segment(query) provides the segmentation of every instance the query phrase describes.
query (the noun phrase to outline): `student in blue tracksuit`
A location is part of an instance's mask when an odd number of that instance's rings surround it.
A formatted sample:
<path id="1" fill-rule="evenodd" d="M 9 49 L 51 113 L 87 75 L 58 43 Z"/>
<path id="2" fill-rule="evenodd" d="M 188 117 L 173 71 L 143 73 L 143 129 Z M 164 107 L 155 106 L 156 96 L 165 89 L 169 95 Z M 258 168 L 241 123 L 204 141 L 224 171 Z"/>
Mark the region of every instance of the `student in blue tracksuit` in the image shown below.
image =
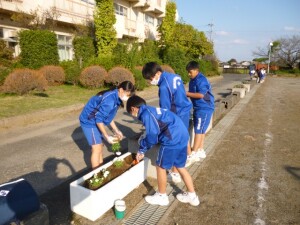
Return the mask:
<path id="1" fill-rule="evenodd" d="M 169 200 L 166 194 L 166 185 L 167 181 L 166 170 L 176 167 L 183 179 L 187 187 L 188 193 L 181 193 L 176 196 L 178 200 L 185 203 L 189 203 L 194 206 L 200 205 L 199 199 L 195 192 L 192 179 L 185 166 L 187 155 L 187 143 L 189 139 L 189 133 L 182 121 L 177 115 L 167 109 L 157 108 L 146 105 L 145 100 L 138 96 L 135 95 L 130 97 L 126 105 L 127 112 L 142 122 L 146 130 L 145 136 L 141 136 L 138 142 L 140 146 L 136 157 L 139 162 L 144 156 L 145 152 L 151 148 L 154 144 L 161 143 L 156 162 L 156 166 L 158 186 L 158 191 L 152 196 L 148 196 L 144 199 L 150 204 L 165 206 L 169 204 Z"/>
<path id="2" fill-rule="evenodd" d="M 214 110 L 214 97 L 212 93 L 212 89 L 210 84 L 207 78 L 203 74 L 199 72 L 199 65 L 197 61 L 192 61 L 187 64 L 186 69 L 189 75 L 190 79 L 189 86 L 189 90 L 186 94 L 191 99 L 193 106 L 193 111 L 194 131 L 195 133 L 193 149 L 191 156 L 195 161 L 200 161 L 201 158 L 205 158 L 206 154 L 204 150 L 204 140 L 206 131 L 210 123 Z"/>
<path id="3" fill-rule="evenodd" d="M 105 126 L 110 125 L 118 139 L 122 139 L 124 134 L 118 129 L 113 120 L 116 114 L 119 107 L 123 105 L 122 101 L 126 101 L 134 92 L 134 85 L 129 81 L 123 81 L 118 87 L 113 89 L 100 92 L 96 95 L 91 98 L 85 106 L 82 111 L 79 118 L 81 127 L 88 142 L 92 149 L 91 160 L 91 164 L 93 169 L 99 167 L 103 162 L 102 150 L 103 146 L 102 139 L 104 138 L 108 143 L 112 144 L 116 141 L 114 137 L 108 135 L 105 129 Z"/>
<path id="4" fill-rule="evenodd" d="M 168 109 L 173 112 L 181 118 L 185 126 L 189 129 L 190 112 L 192 107 L 191 103 L 187 97 L 183 82 L 180 76 L 175 74 L 170 73 L 163 71 L 160 65 L 154 62 L 150 62 L 145 64 L 142 71 L 143 77 L 148 80 L 151 80 L 151 85 L 159 85 L 159 104 L 160 108 Z M 172 172 L 170 172 L 167 179 L 176 183 L 181 182 L 181 178 L 177 170 L 174 168 Z M 188 155 L 191 155 L 191 150 L 190 145 L 188 142 Z M 188 161 L 187 167 L 191 162 L 188 156 Z"/>

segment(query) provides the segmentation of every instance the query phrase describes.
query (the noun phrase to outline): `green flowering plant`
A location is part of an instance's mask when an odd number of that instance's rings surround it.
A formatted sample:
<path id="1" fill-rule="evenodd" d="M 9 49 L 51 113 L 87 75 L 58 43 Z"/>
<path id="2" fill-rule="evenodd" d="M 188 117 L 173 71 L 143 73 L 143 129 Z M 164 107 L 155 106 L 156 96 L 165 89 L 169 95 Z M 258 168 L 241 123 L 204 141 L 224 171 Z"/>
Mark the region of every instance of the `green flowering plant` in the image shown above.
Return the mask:
<path id="1" fill-rule="evenodd" d="M 112 150 L 115 154 L 120 155 L 121 151 L 120 153 L 120 149 L 121 147 L 120 142 L 115 142 L 117 143 L 112 144 Z"/>
<path id="2" fill-rule="evenodd" d="M 124 160 L 120 158 L 117 157 L 113 159 L 113 165 L 117 168 L 119 168 L 123 166 L 124 162 Z"/>
<path id="3" fill-rule="evenodd" d="M 100 187 L 104 181 L 108 176 L 111 173 L 108 170 L 104 169 L 102 169 L 99 173 L 95 173 L 93 177 L 92 177 L 88 180 L 88 184 L 89 188 L 95 189 L 96 188 Z"/>

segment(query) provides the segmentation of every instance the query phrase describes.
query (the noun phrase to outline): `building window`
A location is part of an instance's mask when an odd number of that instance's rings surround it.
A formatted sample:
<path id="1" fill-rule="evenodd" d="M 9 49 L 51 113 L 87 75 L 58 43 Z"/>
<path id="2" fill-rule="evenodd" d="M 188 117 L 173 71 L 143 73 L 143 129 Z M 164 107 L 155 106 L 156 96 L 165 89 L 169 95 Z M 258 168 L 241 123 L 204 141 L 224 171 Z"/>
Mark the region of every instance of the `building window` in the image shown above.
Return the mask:
<path id="1" fill-rule="evenodd" d="M 80 0 L 82 1 L 92 5 L 96 5 L 94 0 Z"/>
<path id="2" fill-rule="evenodd" d="M 58 45 L 58 49 L 59 57 L 60 61 L 68 60 L 72 60 L 72 37 L 70 36 L 61 35 L 57 35 Z"/>
<path id="3" fill-rule="evenodd" d="M 150 16 L 146 14 L 145 15 L 145 22 L 148 24 L 154 25 L 154 17 Z"/>
<path id="4" fill-rule="evenodd" d="M 3 28 L 0 27 L 0 38 L 3 38 L 4 36 Z"/>
<path id="5" fill-rule="evenodd" d="M 127 8 L 115 3 L 114 2 L 115 13 L 119 15 L 123 15 L 123 16 L 127 17 Z"/>

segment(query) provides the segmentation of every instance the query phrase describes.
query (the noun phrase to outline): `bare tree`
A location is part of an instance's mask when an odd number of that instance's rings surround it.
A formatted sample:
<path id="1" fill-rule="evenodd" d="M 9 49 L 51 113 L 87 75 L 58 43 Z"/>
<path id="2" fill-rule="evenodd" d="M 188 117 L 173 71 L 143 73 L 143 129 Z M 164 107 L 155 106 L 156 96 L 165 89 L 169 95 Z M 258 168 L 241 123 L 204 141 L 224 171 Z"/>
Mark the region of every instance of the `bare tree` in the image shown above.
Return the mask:
<path id="1" fill-rule="evenodd" d="M 285 66 L 286 66 L 292 69 L 296 67 L 300 60 L 300 37 L 298 34 L 297 36 L 293 36 L 289 38 L 281 38 L 273 42 L 273 46 L 269 47 L 270 46 L 266 46 L 265 48 L 258 47 L 256 51 L 255 50 L 252 55 L 260 57 L 267 60 L 270 54 L 271 58 L 271 62 L 275 62 L 280 65 Z"/>
<path id="2" fill-rule="evenodd" d="M 290 38 L 282 38 L 277 41 L 280 43 L 278 47 L 274 53 L 274 58 L 278 61 L 283 63 L 287 66 L 292 69 L 295 68 L 300 61 L 300 36 L 294 36 Z"/>

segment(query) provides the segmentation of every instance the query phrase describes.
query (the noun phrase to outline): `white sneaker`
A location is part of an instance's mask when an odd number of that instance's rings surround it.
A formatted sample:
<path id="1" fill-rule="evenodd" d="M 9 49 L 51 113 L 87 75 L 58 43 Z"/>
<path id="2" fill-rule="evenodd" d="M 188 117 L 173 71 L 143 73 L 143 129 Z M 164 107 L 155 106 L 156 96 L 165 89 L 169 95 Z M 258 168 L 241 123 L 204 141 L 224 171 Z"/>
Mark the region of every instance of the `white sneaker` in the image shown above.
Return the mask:
<path id="1" fill-rule="evenodd" d="M 194 156 L 194 152 L 192 152 L 191 155 L 189 155 L 188 154 L 187 159 L 185 167 L 189 167 L 191 164 L 195 162 Z"/>
<path id="2" fill-rule="evenodd" d="M 165 206 L 169 205 L 169 200 L 167 195 L 165 194 L 161 194 L 157 192 L 154 195 L 150 196 L 146 196 L 145 198 L 146 202 L 152 205 L 156 205 Z"/>
<path id="3" fill-rule="evenodd" d="M 202 159 L 206 158 L 206 154 L 204 150 L 205 149 L 199 149 L 199 150 L 195 152 L 194 159 L 196 161 L 200 161 Z"/>
<path id="4" fill-rule="evenodd" d="M 193 206 L 198 206 L 200 203 L 200 201 L 197 195 L 194 196 L 196 197 L 191 197 L 189 193 L 185 192 L 179 194 L 177 194 L 176 197 L 179 201 L 184 203 L 188 203 Z"/>
<path id="5" fill-rule="evenodd" d="M 170 171 L 169 173 L 168 171 L 167 180 L 168 182 L 179 183 L 182 181 L 181 177 L 179 173 L 175 173 Z"/>

